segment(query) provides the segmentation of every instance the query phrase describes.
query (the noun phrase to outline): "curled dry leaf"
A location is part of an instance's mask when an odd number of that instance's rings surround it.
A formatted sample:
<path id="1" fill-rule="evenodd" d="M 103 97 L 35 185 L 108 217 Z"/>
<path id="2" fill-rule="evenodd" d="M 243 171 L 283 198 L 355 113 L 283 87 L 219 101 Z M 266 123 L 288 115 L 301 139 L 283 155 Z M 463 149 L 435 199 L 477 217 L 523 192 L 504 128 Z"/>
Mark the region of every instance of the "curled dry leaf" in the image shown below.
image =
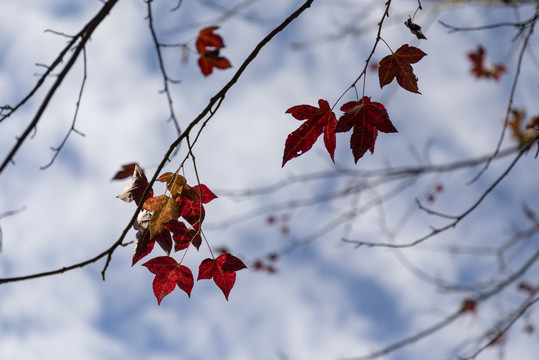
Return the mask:
<path id="1" fill-rule="evenodd" d="M 137 205 L 140 203 L 143 194 L 146 188 L 149 184 L 145 175 L 143 171 L 139 166 L 135 164 L 133 172 L 131 184 L 126 187 L 117 197 L 118 198 L 128 203 L 134 200 Z M 153 190 L 150 190 L 148 197 L 149 198 L 153 197 Z"/>
<path id="2" fill-rule="evenodd" d="M 422 32 L 421 26 L 417 24 L 412 21 L 411 17 L 409 17 L 404 23 L 405 26 L 409 29 L 411 33 L 415 35 L 419 40 L 424 39 L 426 40 L 427 39 L 423 33 Z"/>

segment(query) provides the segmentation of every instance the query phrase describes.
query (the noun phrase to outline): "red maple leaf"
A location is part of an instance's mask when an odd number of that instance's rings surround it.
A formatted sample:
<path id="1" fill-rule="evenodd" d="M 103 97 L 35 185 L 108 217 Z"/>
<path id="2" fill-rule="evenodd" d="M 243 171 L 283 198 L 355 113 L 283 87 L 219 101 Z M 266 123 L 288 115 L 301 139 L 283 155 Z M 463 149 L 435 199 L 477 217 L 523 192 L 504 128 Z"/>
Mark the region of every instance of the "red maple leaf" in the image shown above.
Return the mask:
<path id="1" fill-rule="evenodd" d="M 336 144 L 335 131 L 337 124 L 336 118 L 327 101 L 323 99 L 318 100 L 319 108 L 309 105 L 298 105 L 290 108 L 285 112 L 290 114 L 295 118 L 299 120 L 308 120 L 296 130 L 289 135 L 285 143 L 284 153 L 282 166 L 291 159 L 297 157 L 310 150 L 320 135 L 324 132 L 324 141 L 326 148 L 330 155 L 332 160 L 334 160 L 334 153 Z"/>
<path id="2" fill-rule="evenodd" d="M 227 300 L 230 292 L 234 285 L 236 277 L 236 271 L 246 268 L 246 265 L 239 259 L 228 253 L 223 253 L 215 259 L 207 259 L 203 260 L 199 267 L 199 274 L 197 280 L 204 279 L 213 279 L 215 283 L 221 290 Z"/>
<path id="3" fill-rule="evenodd" d="M 186 226 L 185 223 L 176 220 L 172 220 L 164 224 L 165 228 L 170 231 L 173 235 L 172 237 L 174 241 L 175 245 L 175 251 L 179 251 L 185 249 L 192 243 L 196 248 L 198 250 L 201 244 L 202 240 L 199 230 L 193 228 L 191 229 Z"/>
<path id="4" fill-rule="evenodd" d="M 149 184 L 145 175 L 143 171 L 139 166 L 135 164 L 133 172 L 131 184 L 126 187 L 117 197 L 118 198 L 128 203 L 134 200 L 137 205 L 138 205 L 146 188 Z M 150 190 L 148 197 L 149 198 L 153 197 L 153 190 Z"/>
<path id="5" fill-rule="evenodd" d="M 162 256 L 153 259 L 143 264 L 143 266 L 146 266 L 150 272 L 156 275 L 153 282 L 153 291 L 159 305 L 164 297 L 173 291 L 177 285 L 181 289 L 187 293 L 189 297 L 194 283 L 192 272 L 185 266 L 178 264 L 172 257 L 166 256 Z"/>
<path id="6" fill-rule="evenodd" d="M 199 35 L 196 41 L 196 45 L 197 51 L 201 54 L 208 51 L 212 49 L 219 49 L 224 47 L 224 43 L 222 37 L 219 35 L 214 33 L 214 30 L 218 30 L 219 26 L 212 26 L 202 29 L 199 33 Z"/>
<path id="7" fill-rule="evenodd" d="M 205 216 L 205 211 L 199 197 L 195 195 L 190 197 L 185 196 L 179 197 L 176 200 L 178 203 L 180 211 L 180 216 L 184 218 L 189 224 L 195 228 L 199 228 Z"/>
<path id="8" fill-rule="evenodd" d="M 163 231 L 161 232 L 155 236 L 150 238 L 150 241 L 157 242 L 167 255 L 169 255 L 172 249 L 172 239 L 169 231 Z"/>
<path id="9" fill-rule="evenodd" d="M 413 72 L 411 64 L 416 63 L 422 59 L 427 54 L 418 48 L 405 44 L 399 48 L 396 52 L 383 58 L 380 62 L 378 71 L 379 75 L 379 80 L 381 88 L 390 83 L 396 78 L 399 85 L 403 88 L 411 92 L 420 94 L 417 83 L 417 78 Z"/>
<path id="10" fill-rule="evenodd" d="M 204 76 L 207 76 L 212 73 L 214 67 L 221 69 L 231 68 L 229 60 L 219 55 L 220 49 L 224 47 L 224 43 L 221 37 L 213 32 L 219 28 L 218 26 L 211 26 L 201 30 L 196 41 L 196 48 L 200 55 L 198 62 L 200 68 Z"/>
<path id="11" fill-rule="evenodd" d="M 206 204 L 213 200 L 217 198 L 217 197 L 206 185 L 202 184 L 195 186 L 192 189 L 196 192 L 197 196 L 201 197 L 202 199 L 202 203 Z"/>
<path id="12" fill-rule="evenodd" d="M 485 56 L 486 53 L 483 47 L 479 45 L 476 52 L 468 53 L 468 57 L 472 63 L 472 68 L 471 72 L 478 78 L 494 78 L 497 82 L 503 74 L 506 73 L 506 69 L 504 65 L 501 64 L 495 65 L 490 64 L 486 59 Z"/>
<path id="13" fill-rule="evenodd" d="M 112 179 L 113 180 L 121 180 L 133 175 L 135 168 L 139 165 L 136 163 L 132 163 L 121 166 L 123 167 L 118 171 Z"/>
<path id="14" fill-rule="evenodd" d="M 231 64 L 227 58 L 219 56 L 219 50 L 215 50 L 203 53 L 198 60 L 198 64 L 204 76 L 208 76 L 213 72 L 213 68 L 224 69 L 230 68 Z"/>
<path id="15" fill-rule="evenodd" d="M 364 97 L 359 101 L 352 101 L 345 104 L 341 107 L 341 111 L 345 112 L 339 119 L 335 132 L 347 132 L 353 128 L 353 132 L 350 140 L 350 146 L 356 163 L 364 154 L 368 150 L 373 153 L 378 131 L 388 133 L 397 132 L 390 120 L 385 107 L 379 103 L 370 101 L 370 97 Z"/>

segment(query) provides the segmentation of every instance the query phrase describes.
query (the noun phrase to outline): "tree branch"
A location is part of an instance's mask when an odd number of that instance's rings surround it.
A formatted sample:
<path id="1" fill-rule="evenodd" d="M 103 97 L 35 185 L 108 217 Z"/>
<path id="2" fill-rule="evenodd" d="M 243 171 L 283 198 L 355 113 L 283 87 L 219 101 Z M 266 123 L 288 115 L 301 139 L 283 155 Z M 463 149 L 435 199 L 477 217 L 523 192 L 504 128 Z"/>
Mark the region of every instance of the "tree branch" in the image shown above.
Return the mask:
<path id="1" fill-rule="evenodd" d="M 478 207 L 482 202 L 493 190 L 509 173 L 514 166 L 525 152 L 525 149 L 520 151 L 515 158 L 507 168 L 479 197 L 471 206 L 458 216 L 455 216 L 453 221 L 442 227 L 433 229 L 430 233 L 411 242 L 402 244 L 369 242 L 365 241 L 346 239 L 342 239 L 343 242 L 353 244 L 357 247 L 365 246 L 370 247 L 404 248 L 409 248 L 421 243 L 434 236 L 456 226 L 459 223 Z"/>
<path id="2" fill-rule="evenodd" d="M 16 106 L 4 118 L 10 115 L 32 97 L 45 79 L 59 63 L 61 63 L 65 54 L 75 46 L 72 54 L 64 67 L 58 75 L 55 80 L 38 109 L 31 122 L 26 128 L 0 166 L 0 175 L 11 161 L 28 136 L 36 126 L 49 104 L 52 98 L 75 63 L 94 31 L 109 13 L 118 0 L 109 0 L 102 8 L 78 34 L 74 36 L 68 45 L 55 60 L 38 82 L 35 88 Z"/>
<path id="3" fill-rule="evenodd" d="M 257 56 L 262 48 L 291 23 L 295 19 L 311 6 L 314 0 L 308 0 L 274 29 L 263 39 L 259 42 L 231 79 L 216 95 L 212 97 L 207 105 L 201 112 L 188 126 L 185 130 L 170 146 L 156 170 L 152 178 L 144 192 L 141 200 L 131 219 L 116 242 L 110 247 L 98 255 L 88 260 L 66 267 L 51 271 L 24 276 L 0 279 L 0 284 L 33 279 L 48 276 L 59 274 L 85 266 L 95 262 L 102 258 L 107 257 L 106 263 L 102 273 L 103 280 L 105 277 L 105 272 L 111 259 L 112 254 L 118 246 L 121 246 L 125 237 L 131 228 L 136 219 L 149 192 L 170 156 L 178 145 L 188 136 L 195 126 L 209 114 L 211 118 L 215 113 L 211 110 L 215 104 L 221 102 L 231 87 L 236 83 L 247 67 Z M 103 13 L 102 17 L 96 16 L 88 26 L 87 24 L 88 31 L 83 31 L 82 34 L 91 34 L 95 28 L 102 20 L 107 13 L 102 10 L 99 14 Z M 63 78 L 76 59 L 74 54 L 65 69 L 61 74 Z M 85 42 L 90 35 L 84 37 L 85 41 L 78 45 L 75 51 L 80 53 Z M 110 0 L 105 6 L 109 5 L 108 10 L 112 7 L 111 3 L 115 3 L 119 0 Z M 61 82 L 56 81 L 54 90 L 58 87 Z M 50 98 L 54 92 L 51 92 L 49 98 Z"/>

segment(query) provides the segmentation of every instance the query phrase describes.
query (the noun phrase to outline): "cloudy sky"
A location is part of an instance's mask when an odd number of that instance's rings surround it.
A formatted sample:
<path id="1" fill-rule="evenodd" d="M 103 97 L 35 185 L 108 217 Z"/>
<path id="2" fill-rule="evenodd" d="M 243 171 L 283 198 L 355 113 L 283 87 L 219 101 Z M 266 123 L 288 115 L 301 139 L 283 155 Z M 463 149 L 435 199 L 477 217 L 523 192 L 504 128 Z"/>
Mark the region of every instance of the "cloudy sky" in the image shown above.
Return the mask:
<path id="1" fill-rule="evenodd" d="M 408 243 L 451 221 L 419 211 L 415 199 L 441 213 L 457 215 L 468 209 L 511 163 L 512 156 L 494 162 L 478 180 L 470 184 L 480 167 L 381 184 L 374 178 L 362 178 L 359 171 L 426 164 L 443 164 L 493 153 L 500 136 L 522 42 L 513 28 L 450 33 L 437 20 L 458 26 L 479 26 L 502 21 L 524 20 L 536 11 L 533 4 L 516 9 L 500 7 L 432 7 L 433 1 L 422 1 L 425 10 L 415 15 L 428 40 L 417 40 L 402 23 L 416 11 L 418 1 L 395 1 L 381 36 L 394 51 L 404 43 L 419 47 L 428 55 L 414 66 L 422 95 L 409 93 L 393 83 L 380 90 L 376 72 L 366 72 L 365 95 L 385 105 L 398 134 L 379 134 L 374 154 L 367 153 L 355 166 L 349 147 L 349 134 L 338 134 L 334 166 L 320 139 L 309 152 L 281 167 L 285 137 L 302 124 L 284 112 L 292 106 L 326 99 L 333 105 L 360 73 L 375 41 L 376 25 L 383 13 L 382 2 L 320 0 L 264 48 L 230 91 L 194 148 L 199 179 L 221 197 L 206 206 L 205 235 L 213 248 L 225 247 L 252 268 L 240 271 L 227 303 L 217 286 L 208 280 L 196 282 L 190 298 L 177 288 L 158 305 L 152 291 L 153 275 L 140 263 L 165 253 L 157 246 L 150 256 L 131 268 L 133 244 L 116 250 L 102 282 L 104 260 L 62 275 L 0 285 L 0 358 L 8 360 L 45 359 L 337 359 L 366 355 L 439 322 L 459 308 L 462 300 L 477 293 L 443 291 L 440 282 L 473 284 L 481 280 L 501 279 L 514 271 L 537 250 L 537 235 L 510 249 L 501 262 L 494 256 L 457 255 L 447 249 L 496 247 L 509 240 L 515 229 L 530 225 L 522 210 L 524 203 L 539 213 L 535 149 L 521 160 L 475 212 L 452 229 L 415 248 L 398 251 L 381 248 L 356 248 L 341 239 Z M 140 0 L 120 0 L 86 46 L 87 77 L 75 127 L 83 136 L 73 133 L 50 168 L 43 170 L 71 126 L 84 73 L 79 60 L 52 100 L 35 131 L 0 176 L 0 214 L 21 209 L 16 215 L 1 218 L 0 278 L 44 272 L 81 262 L 102 252 L 117 240 L 136 208 L 115 198 L 130 181 L 111 182 L 112 175 L 124 164 L 137 161 L 150 177 L 177 133 L 169 119 L 169 109 L 146 17 L 146 4 Z M 158 34 L 163 44 L 186 43 L 190 49 L 185 56 L 178 47 L 163 48 L 168 74 L 181 82 L 171 87 L 174 108 L 182 129 L 188 125 L 225 84 L 260 40 L 300 5 L 301 1 L 183 1 L 177 11 L 170 11 L 179 1 L 154 1 L 153 9 Z M 50 64 L 69 39 L 64 35 L 75 34 L 104 5 L 99 1 L 47 0 L 1 0 L 0 34 L 0 104 L 16 104 L 34 85 L 45 69 L 39 64 Z M 482 334 L 496 327 L 496 315 L 509 312 L 526 297 L 513 286 L 500 296 L 427 339 L 384 358 L 394 360 L 451 358 L 457 353 L 470 354 Z M 227 46 L 220 51 L 234 66 L 205 78 L 197 68 L 194 41 L 201 28 L 217 24 Z M 537 56 L 525 54 L 514 98 L 514 107 L 525 109 L 528 117 L 539 113 Z M 514 359 L 536 359 L 539 353 L 537 333 L 525 334 L 523 320 L 516 323 L 503 346 L 486 350 L 482 358 L 495 357 L 502 351 Z M 2 161 L 33 116 L 46 92 L 42 90 L 13 116 L 0 123 Z M 508 71 L 498 82 L 473 78 L 467 54 L 482 44 L 493 64 L 505 63 Z M 275 264 L 277 274 L 253 271 L 253 263 L 273 252 L 285 253 Z M 203 245 L 198 253 L 190 249 L 183 262 L 197 274 L 198 263 L 211 255 Z M 330 172 L 338 167 L 343 175 L 294 182 L 298 175 Z M 266 187 L 287 180 L 286 185 L 256 196 L 240 196 L 244 191 Z M 222 5 L 245 4 L 236 15 L 224 18 Z M 185 143 L 166 169 L 173 172 L 186 154 Z M 313 201 L 348 188 L 348 195 L 322 202 Z M 194 168 L 189 161 L 184 173 L 189 183 L 196 184 Z M 539 274 L 536 264 L 521 279 L 533 283 Z M 390 53 L 382 42 L 373 57 L 376 62 Z M 353 90 L 341 98 L 335 111 L 345 102 L 357 99 Z M 528 45 L 536 51 L 539 39 L 532 35 Z M 515 145 L 507 133 L 502 148 Z M 536 323 L 537 315 L 530 313 L 525 318 Z M 444 187 L 440 193 L 432 193 L 439 183 Z M 182 253 L 171 254 L 179 261 Z"/>

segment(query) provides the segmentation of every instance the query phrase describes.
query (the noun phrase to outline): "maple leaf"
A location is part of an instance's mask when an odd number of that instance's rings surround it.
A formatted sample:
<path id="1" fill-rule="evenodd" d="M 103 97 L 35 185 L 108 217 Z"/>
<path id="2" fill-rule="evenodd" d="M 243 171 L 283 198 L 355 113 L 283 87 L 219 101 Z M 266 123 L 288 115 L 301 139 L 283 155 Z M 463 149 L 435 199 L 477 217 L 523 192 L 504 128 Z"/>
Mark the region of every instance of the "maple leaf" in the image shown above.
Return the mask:
<path id="1" fill-rule="evenodd" d="M 179 251 L 185 249 L 192 243 L 198 251 L 202 241 L 200 230 L 194 229 L 190 229 L 182 222 L 176 220 L 172 220 L 164 224 L 165 228 L 170 231 L 174 235 L 172 237 L 174 241 L 175 245 L 175 251 Z"/>
<path id="2" fill-rule="evenodd" d="M 202 54 L 208 51 L 208 48 L 219 49 L 224 47 L 224 43 L 221 36 L 214 33 L 214 30 L 218 30 L 219 26 L 211 26 L 203 29 L 199 32 L 199 35 L 196 41 L 196 46 L 198 53 Z"/>
<path id="3" fill-rule="evenodd" d="M 198 64 L 204 76 L 208 76 L 213 72 L 213 68 L 224 69 L 230 68 L 232 66 L 228 59 L 219 55 L 219 50 L 215 50 L 203 53 L 198 60 Z"/>
<path id="4" fill-rule="evenodd" d="M 172 257 L 166 256 L 162 256 L 150 260 L 142 265 L 148 268 L 150 272 L 156 275 L 153 282 L 153 291 L 159 305 L 164 297 L 173 291 L 177 285 L 181 289 L 187 293 L 189 297 L 194 283 L 192 272 L 185 266 L 178 264 Z"/>
<path id="5" fill-rule="evenodd" d="M 327 151 L 334 162 L 334 153 L 336 144 L 335 131 L 337 124 L 336 116 L 331 109 L 328 102 L 323 99 L 318 100 L 319 108 L 309 105 L 298 105 L 290 108 L 285 112 L 290 114 L 295 118 L 299 120 L 308 120 L 297 129 L 289 135 L 285 143 L 284 153 L 282 167 L 291 159 L 297 157 L 310 150 L 320 135 L 324 132 L 324 141 Z"/>
<path id="6" fill-rule="evenodd" d="M 200 55 L 198 60 L 198 64 L 204 76 L 210 75 L 215 67 L 219 69 L 224 69 L 232 67 L 229 60 L 219 55 L 219 52 L 221 48 L 225 47 L 221 36 L 214 33 L 214 30 L 218 29 L 218 26 L 211 26 L 201 30 L 196 41 L 196 48 Z"/>
<path id="7" fill-rule="evenodd" d="M 178 197 L 177 201 L 179 205 L 180 212 L 180 216 L 182 217 L 194 227 L 200 227 L 200 225 L 204 219 L 205 215 L 205 211 L 200 199 L 197 195 L 192 197 Z"/>
<path id="8" fill-rule="evenodd" d="M 353 101 L 346 103 L 341 107 L 341 111 L 345 112 L 339 119 L 335 132 L 347 132 L 353 128 L 353 132 L 350 140 L 350 146 L 356 163 L 364 154 L 368 149 L 373 154 L 378 131 L 388 133 L 397 132 L 390 120 L 387 111 L 383 105 L 379 103 L 370 101 L 370 97 L 364 97 L 359 101 Z"/>
<path id="9" fill-rule="evenodd" d="M 168 231 L 164 231 L 152 237 L 150 234 L 150 225 L 151 215 L 147 210 L 142 210 L 139 214 L 133 226 L 138 231 L 136 235 L 136 245 L 133 254 L 132 265 L 133 265 L 152 251 L 156 241 L 167 255 L 172 251 L 172 239 L 170 234 Z"/>
<path id="10" fill-rule="evenodd" d="M 172 240 L 171 235 L 169 231 L 163 231 L 158 234 L 150 238 L 150 241 L 157 242 L 167 255 L 169 255 L 172 249 Z"/>
<path id="11" fill-rule="evenodd" d="M 506 69 L 504 65 L 501 64 L 495 65 L 490 64 L 486 59 L 485 56 L 486 53 L 483 47 L 479 45 L 476 52 L 468 53 L 468 57 L 472 63 L 472 68 L 471 72 L 478 78 L 492 78 L 497 81 L 498 81 L 503 74 L 506 73 Z"/>
<path id="12" fill-rule="evenodd" d="M 378 71 L 379 75 L 379 81 L 381 88 L 390 83 L 396 78 L 399 85 L 403 88 L 411 92 L 420 94 L 417 84 L 417 78 L 413 72 L 411 64 L 416 63 L 422 59 L 427 54 L 418 48 L 405 44 L 399 48 L 396 52 L 383 58 L 380 62 Z"/>
<path id="13" fill-rule="evenodd" d="M 228 253 L 223 253 L 215 259 L 208 258 L 202 261 L 199 267 L 199 274 L 197 280 L 206 279 L 213 279 L 215 283 L 221 290 L 228 302 L 228 296 L 235 283 L 236 275 L 236 271 L 246 268 L 246 265 L 239 259 Z"/>
<path id="14" fill-rule="evenodd" d="M 163 224 L 171 220 L 179 218 L 180 213 L 180 208 L 174 199 L 165 195 L 161 195 L 154 198 L 150 198 L 145 201 L 143 205 L 143 209 L 148 211 L 153 212 L 149 225 L 150 230 L 150 234 L 152 238 L 161 233 L 165 228 Z"/>
<path id="15" fill-rule="evenodd" d="M 145 175 L 143 171 L 139 166 L 135 164 L 133 172 L 132 181 L 125 189 L 116 197 L 128 203 L 134 200 L 137 205 L 138 205 L 146 188 L 149 184 Z M 149 191 L 148 198 L 152 198 L 153 194 L 153 190 Z"/>
<path id="16" fill-rule="evenodd" d="M 217 196 L 205 185 L 203 183 L 192 188 L 198 196 L 202 198 L 202 203 L 206 204 L 213 200 L 217 198 Z"/>
<path id="17" fill-rule="evenodd" d="M 111 180 L 121 180 L 133 175 L 135 168 L 139 165 L 136 163 L 131 163 L 122 166 L 121 170 L 119 170 Z"/>
<path id="18" fill-rule="evenodd" d="M 182 193 L 183 189 L 187 182 L 185 178 L 181 175 L 169 172 L 162 174 L 159 178 L 155 179 L 160 182 L 167 182 L 167 188 L 173 198 Z"/>

